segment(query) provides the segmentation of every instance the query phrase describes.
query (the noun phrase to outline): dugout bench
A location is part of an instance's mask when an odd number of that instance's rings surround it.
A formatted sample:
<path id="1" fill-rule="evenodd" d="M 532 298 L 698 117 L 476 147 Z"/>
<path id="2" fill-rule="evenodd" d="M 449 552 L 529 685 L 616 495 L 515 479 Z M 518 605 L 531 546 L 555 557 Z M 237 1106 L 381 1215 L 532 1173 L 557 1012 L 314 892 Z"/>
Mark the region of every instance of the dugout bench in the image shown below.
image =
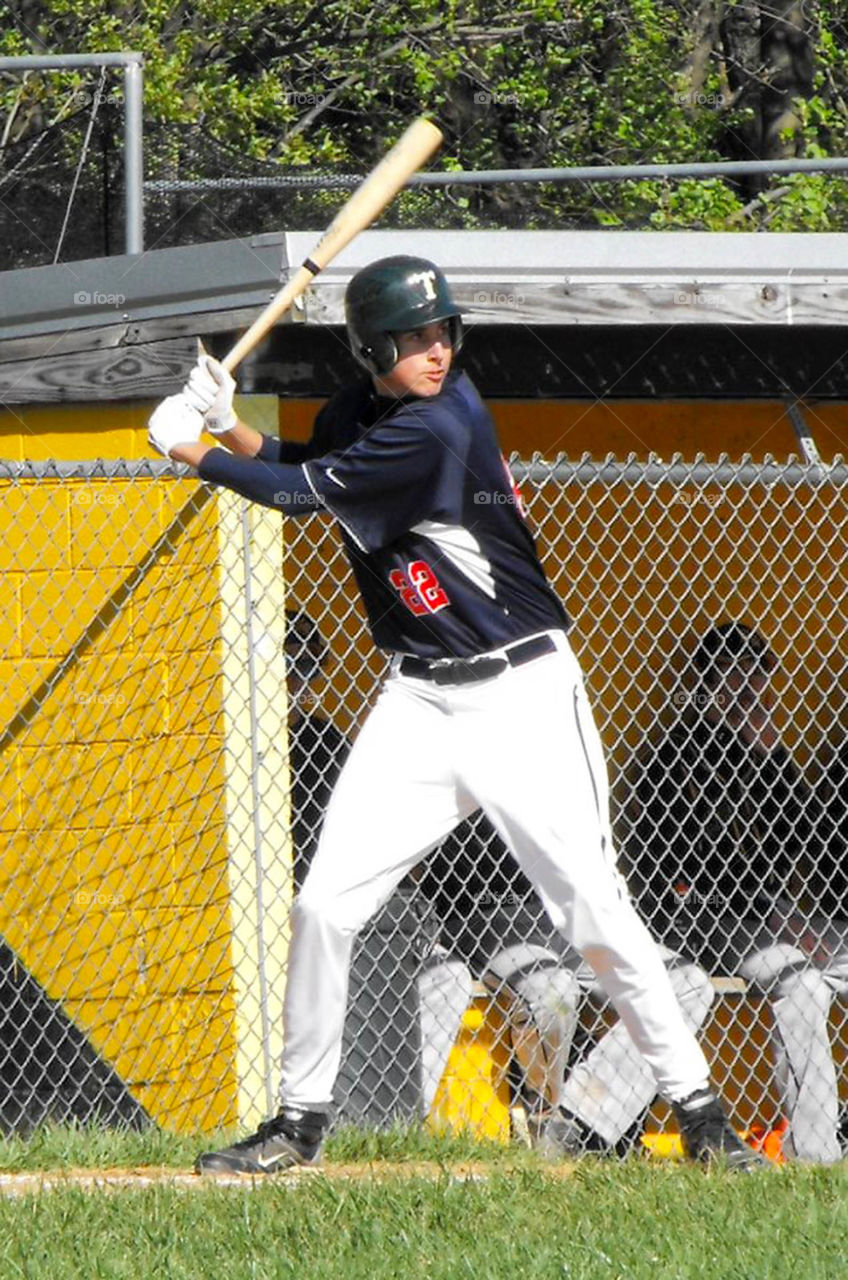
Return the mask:
<path id="1" fill-rule="evenodd" d="M 758 1136 L 768 1154 L 778 1158 L 784 1125 L 768 1056 L 769 1000 L 751 990 L 745 978 L 717 974 L 710 979 L 717 995 L 699 1036 L 709 1064 L 712 1081 L 738 1130 Z M 513 1106 L 508 1075 L 510 1053 L 508 1025 L 492 992 L 481 982 L 476 983 L 427 1120 L 434 1129 L 469 1130 L 481 1138 L 503 1142 L 529 1140 L 522 1108 Z M 681 1150 L 669 1104 L 656 1100 L 647 1116 L 642 1142 L 653 1155 L 675 1155 Z M 836 995 L 831 1008 L 830 1029 L 842 1106 L 848 1106 L 848 1002 Z M 613 1012 L 590 997 L 581 1005 L 581 1021 L 596 1036 L 615 1021 Z"/>

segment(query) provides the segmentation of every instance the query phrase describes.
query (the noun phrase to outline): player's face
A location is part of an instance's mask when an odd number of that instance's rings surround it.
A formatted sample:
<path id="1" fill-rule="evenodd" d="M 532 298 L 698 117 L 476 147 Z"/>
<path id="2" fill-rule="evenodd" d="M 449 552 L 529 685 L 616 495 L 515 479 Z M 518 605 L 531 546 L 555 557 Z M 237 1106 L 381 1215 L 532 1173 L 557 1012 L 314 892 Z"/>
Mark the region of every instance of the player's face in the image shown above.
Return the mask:
<path id="1" fill-rule="evenodd" d="M 445 320 L 433 322 L 419 329 L 393 334 L 398 352 L 398 360 L 390 373 L 378 377 L 379 389 L 385 394 L 398 397 L 410 396 L 431 397 L 439 394 L 451 365 L 452 353 L 450 321 Z"/>

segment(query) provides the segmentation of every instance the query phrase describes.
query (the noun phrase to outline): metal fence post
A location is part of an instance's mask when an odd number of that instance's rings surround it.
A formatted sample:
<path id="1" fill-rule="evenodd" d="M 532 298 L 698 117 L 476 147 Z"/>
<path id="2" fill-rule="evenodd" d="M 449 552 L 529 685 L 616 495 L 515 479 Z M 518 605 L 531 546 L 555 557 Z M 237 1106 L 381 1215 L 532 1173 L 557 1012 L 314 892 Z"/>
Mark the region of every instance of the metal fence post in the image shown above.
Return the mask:
<path id="1" fill-rule="evenodd" d="M 251 785 L 253 824 L 257 930 L 256 941 L 261 1023 L 262 1031 L 263 1070 L 266 1110 L 269 1115 L 273 1112 L 274 1085 L 266 962 L 265 909 L 263 888 L 265 876 L 263 852 L 262 802 L 260 773 L 262 758 L 259 743 L 256 666 L 256 639 L 254 629 L 253 572 L 251 552 L 250 506 L 245 500 L 242 505 L 242 525 L 245 595 L 244 602 L 248 665 L 250 728 L 251 744 Z"/>
<path id="2" fill-rule="evenodd" d="M 59 55 L 29 55 L 0 57 L 0 71 L 51 70 L 65 70 L 107 67 L 123 68 L 125 93 L 124 120 L 125 212 L 125 250 L 127 254 L 137 254 L 143 251 L 143 169 L 142 144 L 143 55 L 140 51 Z"/>

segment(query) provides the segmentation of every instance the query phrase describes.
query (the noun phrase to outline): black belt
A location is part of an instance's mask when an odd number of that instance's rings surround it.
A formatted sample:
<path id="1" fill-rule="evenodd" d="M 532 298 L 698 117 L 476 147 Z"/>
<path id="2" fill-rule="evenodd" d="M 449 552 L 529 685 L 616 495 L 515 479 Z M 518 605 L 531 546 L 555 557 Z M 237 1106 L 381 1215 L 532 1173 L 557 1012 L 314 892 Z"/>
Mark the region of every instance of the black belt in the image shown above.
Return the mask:
<path id="1" fill-rule="evenodd" d="M 408 656 L 402 659 L 399 669 L 403 675 L 432 681 L 439 685 L 457 685 L 470 683 L 494 677 L 510 667 L 517 667 L 544 655 L 554 652 L 557 647 L 551 635 L 542 635 L 510 646 L 503 651 L 503 656 L 485 656 L 447 661 L 434 661 Z"/>

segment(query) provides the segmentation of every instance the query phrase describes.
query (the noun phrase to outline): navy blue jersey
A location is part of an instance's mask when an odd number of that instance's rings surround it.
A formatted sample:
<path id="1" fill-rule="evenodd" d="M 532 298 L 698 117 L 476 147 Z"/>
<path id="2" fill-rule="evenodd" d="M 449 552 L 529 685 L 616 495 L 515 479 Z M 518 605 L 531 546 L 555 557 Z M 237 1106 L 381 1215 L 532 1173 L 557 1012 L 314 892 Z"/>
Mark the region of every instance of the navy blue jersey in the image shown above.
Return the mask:
<path id="1" fill-rule="evenodd" d="M 322 445 L 322 455 L 304 463 L 304 471 L 315 493 L 338 520 L 376 644 L 385 650 L 432 658 L 473 655 L 502 646 L 536 632 L 569 625 L 562 604 L 548 585 L 522 512 L 520 499 L 500 450 L 491 416 L 466 374 L 450 374 L 438 397 L 389 402 L 344 391 L 331 401 L 316 421 L 316 443 Z"/>
<path id="2" fill-rule="evenodd" d="M 368 381 L 338 392 L 317 415 L 312 441 L 307 445 L 265 440 L 257 459 L 236 458 L 220 450 L 212 450 L 201 463 L 200 475 L 296 515 L 324 507 L 337 518 L 375 642 L 382 649 L 426 658 L 467 657 L 493 650 L 540 631 L 567 628 L 569 621 L 563 606 L 547 582 L 513 482 L 499 447 L 492 418 L 466 374 L 450 373 L 437 397 L 396 400 L 378 397 Z"/>

